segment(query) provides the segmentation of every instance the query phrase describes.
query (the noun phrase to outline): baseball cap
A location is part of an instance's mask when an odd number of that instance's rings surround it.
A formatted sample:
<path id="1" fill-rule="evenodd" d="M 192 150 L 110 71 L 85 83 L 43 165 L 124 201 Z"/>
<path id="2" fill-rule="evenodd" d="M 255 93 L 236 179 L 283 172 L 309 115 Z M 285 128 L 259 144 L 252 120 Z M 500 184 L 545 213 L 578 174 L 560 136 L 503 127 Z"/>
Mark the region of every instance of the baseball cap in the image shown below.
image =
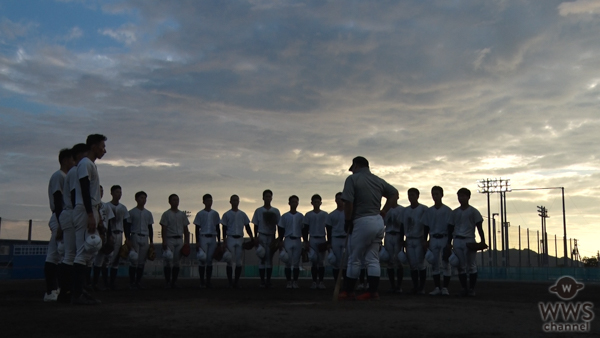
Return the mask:
<path id="1" fill-rule="evenodd" d="M 351 171 L 355 164 L 357 164 L 363 167 L 369 167 L 369 163 L 367 159 L 361 156 L 358 156 L 353 159 L 351 167 L 350 166 L 349 171 Z"/>

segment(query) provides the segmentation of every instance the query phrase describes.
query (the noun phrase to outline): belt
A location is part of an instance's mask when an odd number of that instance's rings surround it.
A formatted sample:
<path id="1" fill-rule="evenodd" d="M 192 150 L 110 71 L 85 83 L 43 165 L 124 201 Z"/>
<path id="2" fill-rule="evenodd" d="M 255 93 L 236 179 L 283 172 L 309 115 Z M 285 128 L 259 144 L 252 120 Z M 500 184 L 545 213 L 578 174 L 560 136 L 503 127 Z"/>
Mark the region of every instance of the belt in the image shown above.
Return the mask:
<path id="1" fill-rule="evenodd" d="M 344 235 L 342 236 L 334 236 L 334 238 L 344 238 L 348 237 Z"/>
<path id="2" fill-rule="evenodd" d="M 270 236 L 274 236 L 274 234 L 262 233 L 259 232 L 259 235 Z"/>
<path id="3" fill-rule="evenodd" d="M 287 238 L 294 240 L 300 239 L 300 237 L 292 236 L 288 236 Z"/>
<path id="4" fill-rule="evenodd" d="M 438 239 L 442 238 L 447 237 L 447 234 L 432 234 L 431 237 Z"/>
<path id="5" fill-rule="evenodd" d="M 115 230 L 111 232 L 116 235 L 117 235 L 122 233 L 123 232 L 119 230 Z"/>
<path id="6" fill-rule="evenodd" d="M 408 236 L 405 238 L 410 239 L 422 239 L 423 237 L 422 236 L 416 237 L 410 237 Z"/>
<path id="7" fill-rule="evenodd" d="M 318 238 L 323 238 L 326 236 L 311 236 L 311 238 L 320 239 Z"/>
<path id="8" fill-rule="evenodd" d="M 233 235 L 229 237 L 231 237 L 237 239 L 242 238 L 242 236 L 240 235 Z"/>
<path id="9" fill-rule="evenodd" d="M 210 238 L 216 235 L 210 234 L 202 234 L 199 236 L 201 236 L 205 237 Z"/>
<path id="10" fill-rule="evenodd" d="M 137 235 L 142 237 L 147 235 L 144 234 L 138 233 L 131 233 L 133 235 Z"/>
<path id="11" fill-rule="evenodd" d="M 389 232 L 387 233 L 389 234 L 394 235 L 398 235 L 401 233 L 397 231 L 391 231 Z"/>
<path id="12" fill-rule="evenodd" d="M 454 238 L 459 239 L 467 239 L 467 237 L 456 235 L 455 234 Z"/>
<path id="13" fill-rule="evenodd" d="M 183 237 L 181 236 L 172 236 L 170 238 L 176 239 L 180 239 Z"/>

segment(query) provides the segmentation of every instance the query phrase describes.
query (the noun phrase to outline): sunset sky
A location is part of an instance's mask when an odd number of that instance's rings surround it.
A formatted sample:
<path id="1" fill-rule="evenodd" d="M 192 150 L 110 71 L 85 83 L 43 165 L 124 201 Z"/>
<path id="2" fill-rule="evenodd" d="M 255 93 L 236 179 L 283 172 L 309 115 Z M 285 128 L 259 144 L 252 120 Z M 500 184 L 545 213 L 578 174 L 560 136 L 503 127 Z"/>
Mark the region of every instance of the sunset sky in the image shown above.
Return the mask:
<path id="1" fill-rule="evenodd" d="M 509 177 L 514 189 L 536 187 L 565 187 L 568 237 L 578 239 L 581 256 L 595 255 L 600 248 L 599 211 L 600 199 L 600 131 L 600 1 L 327 1 L 46 1 L 0 1 L 0 215 L 3 219 L 0 238 L 23 238 L 23 220 L 35 219 L 39 239 L 47 238 L 44 224 L 50 215 L 47 193 L 48 178 L 58 168 L 57 151 L 83 141 L 89 133 L 106 134 L 107 155 L 97 162 L 102 186 L 122 185 L 126 207 L 134 207 L 134 193 L 142 189 L 148 193 L 147 207 L 158 221 L 171 193 L 180 194 L 181 208 L 195 213 L 202 208 L 201 195 L 211 192 L 220 215 L 229 209 L 229 195 L 238 194 L 249 217 L 261 203 L 261 192 L 268 188 L 274 191 L 273 205 L 286 212 L 288 195 L 299 195 L 301 212 L 309 211 L 311 194 L 322 194 L 324 211 L 334 209 L 333 195 L 342 189 L 352 157 L 362 155 L 369 159 L 372 170 L 401 191 L 400 204 L 407 205 L 406 189 L 420 188 L 422 204 L 431 205 L 430 189 L 434 184 L 444 186 L 446 205 L 457 208 L 456 190 L 465 186 L 473 192 L 471 203 L 487 216 L 486 196 L 477 192 L 477 179 Z M 508 220 L 515 231 L 510 246 L 517 245 L 516 225 L 537 231 L 541 225 L 535 207 L 542 204 L 549 209 L 548 233 L 562 235 L 562 209 L 559 190 L 507 193 Z M 492 212 L 499 212 L 497 195 L 492 196 Z"/>

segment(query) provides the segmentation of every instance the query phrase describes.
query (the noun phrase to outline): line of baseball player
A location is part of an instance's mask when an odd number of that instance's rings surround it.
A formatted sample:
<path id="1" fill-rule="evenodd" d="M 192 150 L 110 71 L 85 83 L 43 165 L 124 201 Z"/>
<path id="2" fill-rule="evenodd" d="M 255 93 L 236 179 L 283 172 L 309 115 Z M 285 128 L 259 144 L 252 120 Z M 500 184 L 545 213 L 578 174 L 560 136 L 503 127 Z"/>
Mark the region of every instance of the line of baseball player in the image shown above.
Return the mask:
<path id="1" fill-rule="evenodd" d="M 142 191 L 135 193 L 136 207 L 129 210 L 121 203 L 122 189 L 117 185 L 111 187 L 111 202 L 101 203 L 103 193 L 94 161 L 105 155 L 105 136 L 96 134 L 88 137 L 86 144 L 77 144 L 71 149 L 62 149 L 59 155 L 60 169 L 52 175 L 48 190 L 52 215 L 49 225 L 52 232 L 45 268 L 47 290 L 43 300 L 67 302 L 78 304 L 99 304 L 88 292 L 95 290 L 116 289 L 116 278 L 120 259 L 129 260 L 130 289 L 145 289 L 141 283 L 145 262 L 156 257 L 153 244 L 153 214 L 145 208 L 147 194 Z M 310 197 L 313 210 L 304 215 L 296 210 L 300 199 L 294 195 L 288 198 L 290 211 L 281 215 L 278 209 L 271 205 L 273 194 L 272 190 L 265 190 L 262 197 L 265 205 L 255 210 L 252 220 L 254 231 L 250 228 L 250 220 L 239 207 L 239 197 L 233 194 L 230 199 L 231 209 L 220 218 L 218 212 L 212 209 L 212 197 L 209 193 L 203 196 L 204 209 L 195 214 L 194 222 L 197 241 L 196 251 L 201 287 L 211 288 L 213 258 L 227 262 L 227 276 L 230 287 L 237 289 L 242 267 L 242 250 L 255 247 L 260 260 L 259 273 L 262 288 L 270 288 L 274 254 L 279 250 L 280 260 L 285 264 L 286 288 L 299 288 L 298 281 L 302 252 L 307 253 L 311 263 L 312 289 L 324 289 L 325 255 L 333 270 L 334 280 L 338 278 L 340 268 L 345 278 L 347 234 L 342 193 L 335 194 L 336 210 L 328 213 L 320 209 L 322 198 L 317 194 Z M 412 294 L 423 294 L 425 282 L 425 257 L 432 264 L 435 288 L 430 295 L 449 295 L 448 289 L 451 273 L 451 261 L 457 266 L 463 295 L 475 295 L 474 289 L 477 278 L 475 251 L 469 250 L 466 244 L 475 242 L 474 231 L 476 227 L 483 243 L 482 217 L 476 209 L 469 205 L 470 192 L 465 187 L 458 191 L 458 199 L 461 206 L 453 211 L 442 203 L 443 188 L 436 186 L 431 189 L 434 206 L 428 208 L 418 202 L 419 192 L 415 187 L 408 190 L 409 207 L 402 207 L 395 202 L 384 217 L 385 227 L 384 245 L 379 252 L 380 260 L 387 263 L 392 292 L 402 292 L 403 264 L 409 263 L 413 285 Z M 181 257 L 190 255 L 189 217 L 178 209 L 179 197 L 173 194 L 168 197 L 170 208 L 162 214 L 160 222 L 162 237 L 165 288 L 177 288 Z M 244 231 L 248 234 L 251 242 L 243 243 Z M 104 287 L 98 284 L 102 275 Z M 366 288 L 363 281 L 358 288 Z M 443 273 L 443 285 L 440 277 Z"/>

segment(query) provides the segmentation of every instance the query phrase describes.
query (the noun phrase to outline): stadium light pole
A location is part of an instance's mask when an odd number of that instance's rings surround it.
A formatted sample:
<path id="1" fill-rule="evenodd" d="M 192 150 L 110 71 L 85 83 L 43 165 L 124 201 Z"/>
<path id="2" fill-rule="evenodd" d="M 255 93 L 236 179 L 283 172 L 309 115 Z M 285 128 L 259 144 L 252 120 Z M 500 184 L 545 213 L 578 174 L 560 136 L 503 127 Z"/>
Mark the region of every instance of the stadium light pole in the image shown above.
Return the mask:
<path id="1" fill-rule="evenodd" d="M 506 213 L 506 192 L 510 192 L 512 191 L 510 179 L 501 177 L 492 179 L 487 178 L 477 181 L 478 185 L 478 192 L 487 194 L 488 210 L 488 233 L 491 233 L 490 202 L 489 193 L 499 193 L 500 197 L 500 222 L 502 245 L 502 251 L 503 265 L 507 266 L 511 260 L 508 257 L 508 225 Z M 489 253 L 489 258 L 491 261 L 491 253 Z M 505 228 L 506 225 L 506 232 Z"/>

